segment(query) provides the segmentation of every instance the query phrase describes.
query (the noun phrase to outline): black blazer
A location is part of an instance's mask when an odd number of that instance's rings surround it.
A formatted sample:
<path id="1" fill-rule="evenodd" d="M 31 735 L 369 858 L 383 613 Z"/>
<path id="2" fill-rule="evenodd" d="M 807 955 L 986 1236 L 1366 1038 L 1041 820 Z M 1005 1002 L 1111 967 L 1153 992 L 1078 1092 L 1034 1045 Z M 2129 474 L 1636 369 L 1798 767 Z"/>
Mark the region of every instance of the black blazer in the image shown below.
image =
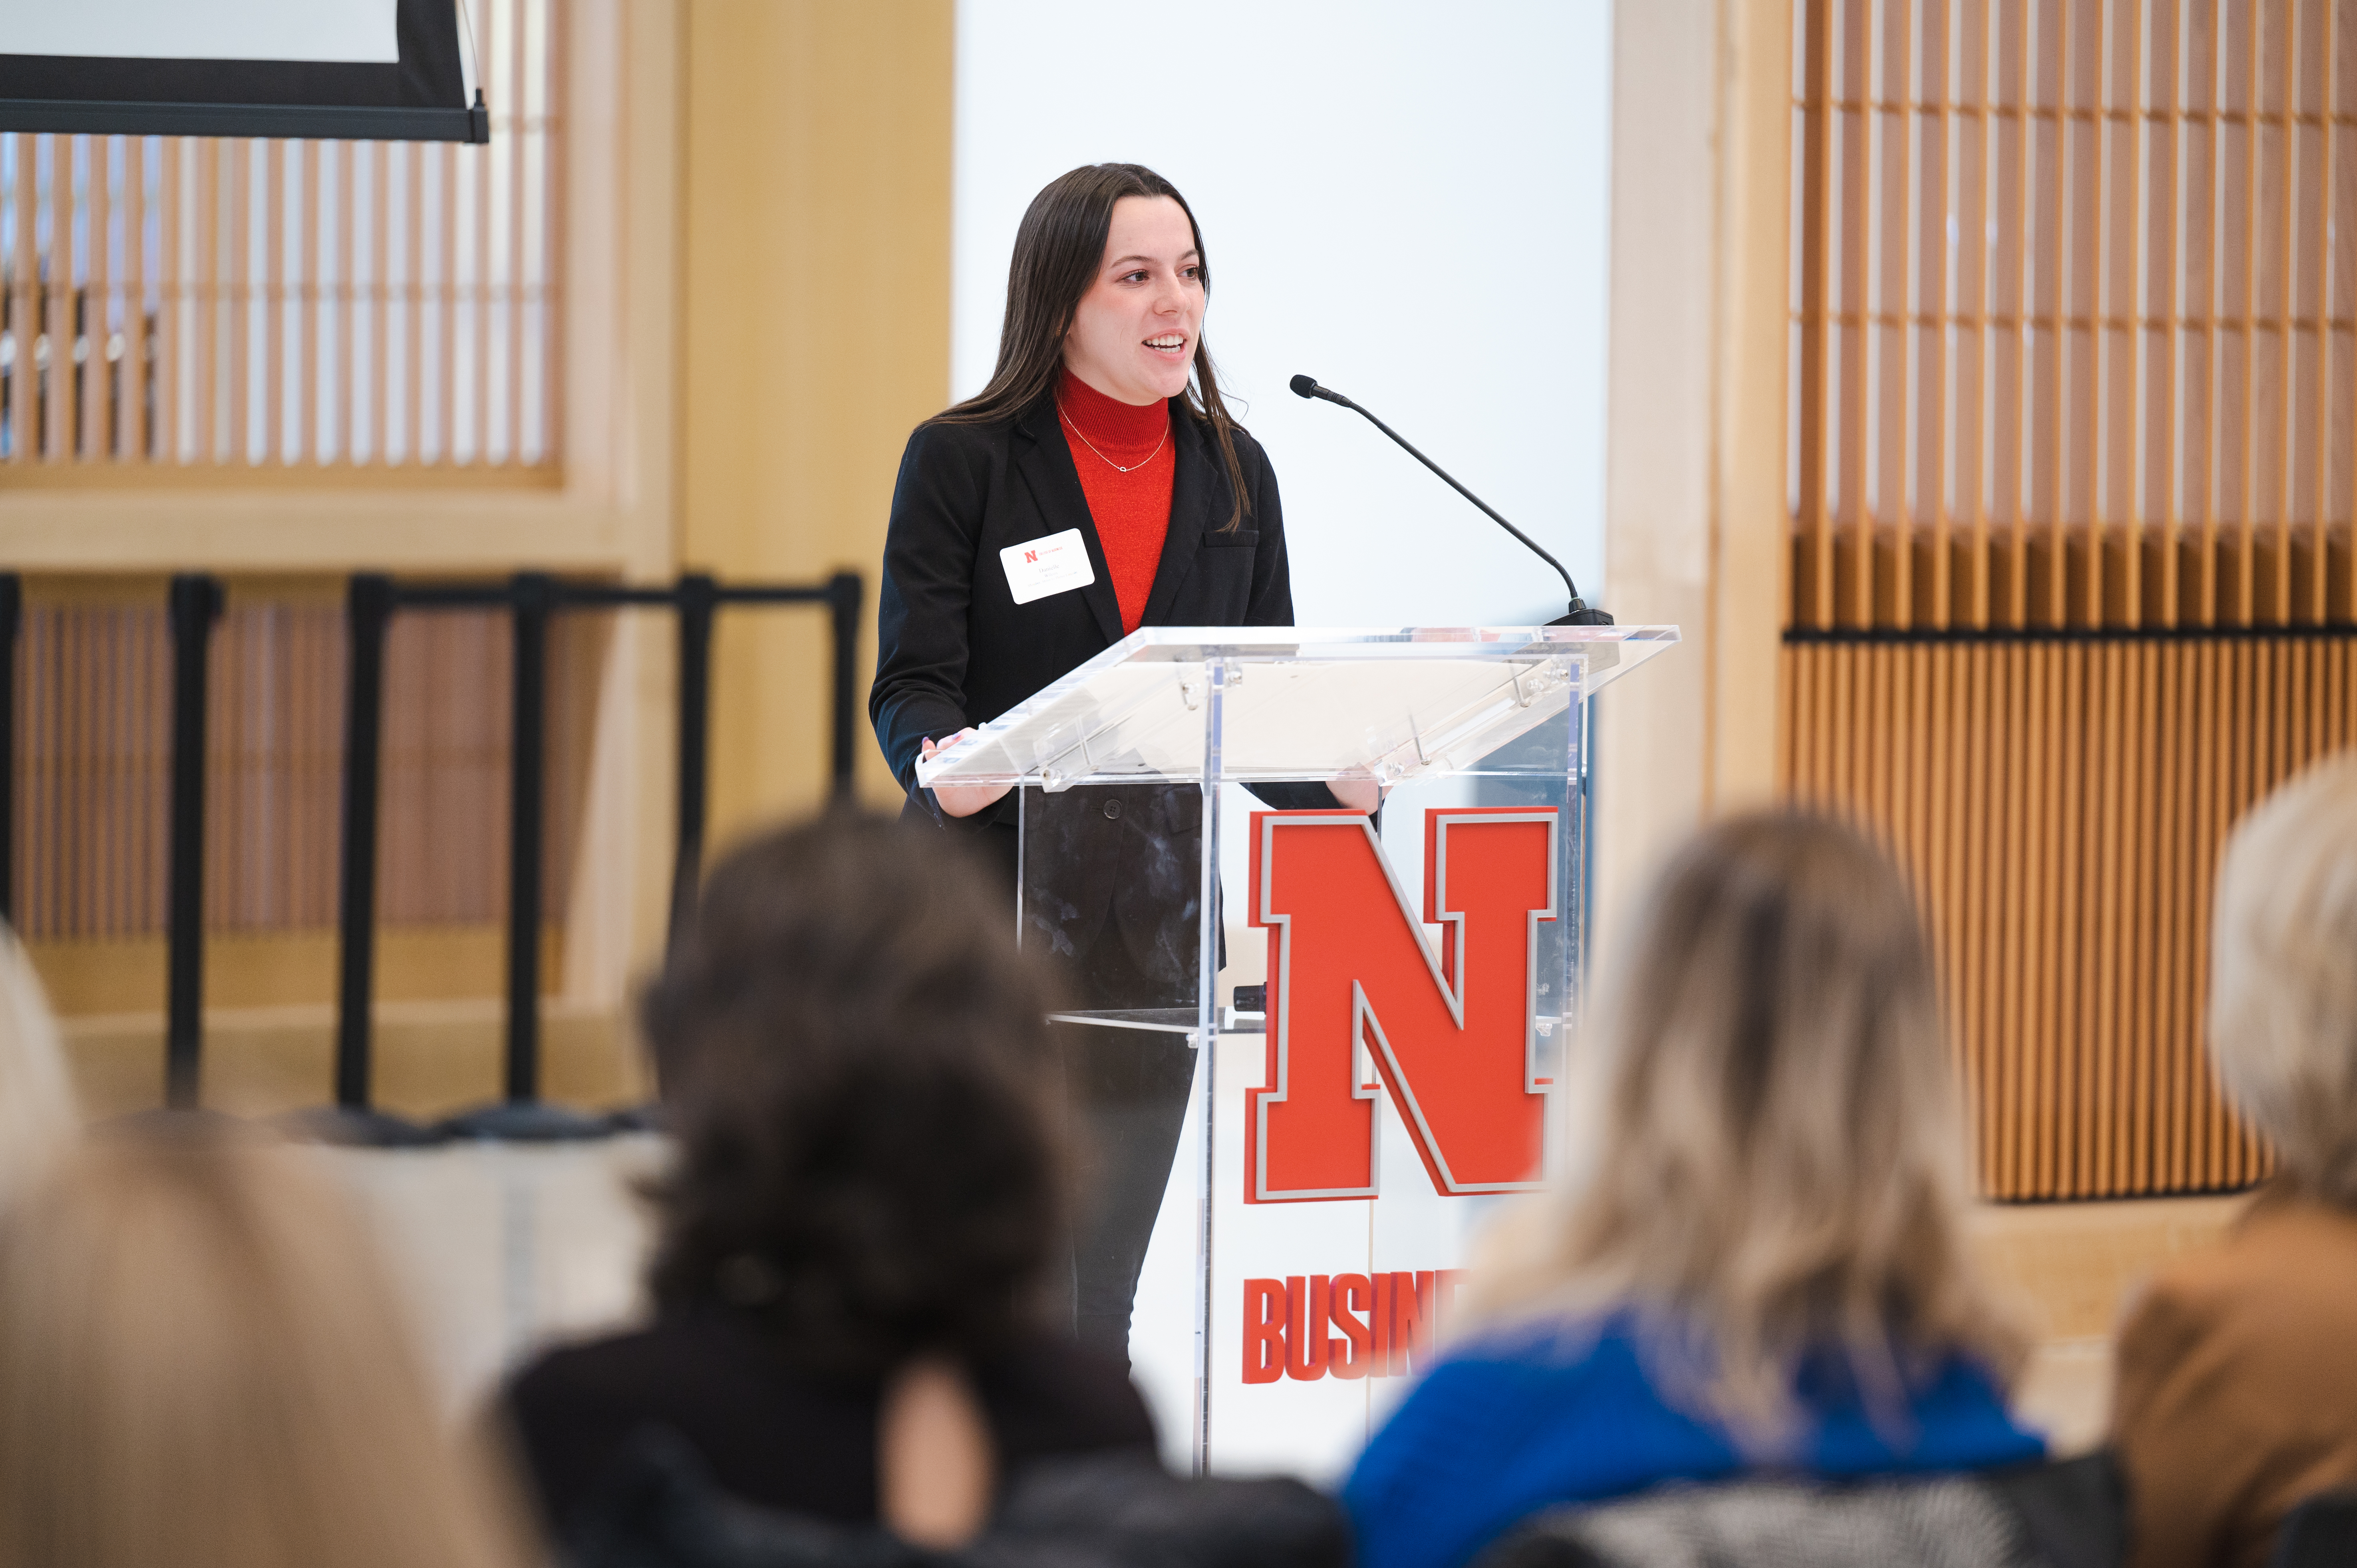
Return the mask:
<path id="1" fill-rule="evenodd" d="M 1011 878 L 1017 854 L 1015 797 L 966 819 L 945 818 L 914 779 L 921 742 L 989 721 L 1123 638 L 1119 607 L 1108 566 L 1050 394 L 1017 418 L 991 424 L 923 424 L 910 436 L 898 477 L 887 537 L 879 596 L 878 661 L 869 703 L 875 732 L 909 800 L 903 815 L 920 815 L 971 834 Z M 1233 491 L 1210 434 L 1179 403 L 1172 409 L 1176 469 L 1167 539 L 1143 617 L 1144 626 L 1284 626 L 1293 622 L 1279 490 L 1263 449 L 1241 428 L 1233 433 L 1248 505 L 1232 531 Z M 1106 910 L 1118 900 L 1134 960 L 1146 973 L 1174 981 L 1191 975 L 1196 886 L 1189 873 L 1200 807 L 1190 789 L 1145 785 L 1119 792 L 1126 820 L 1092 807 L 1082 821 L 1078 801 L 1112 798 L 1102 790 L 1034 799 L 1032 809 L 1056 813 L 1059 831 L 1100 840 L 1072 846 L 1095 868 L 1055 945 L 1084 955 Z M 1095 577 L 1087 586 L 1016 605 L 999 559 L 1007 545 L 1079 529 Z M 1257 792 L 1283 806 L 1333 806 L 1323 785 L 1268 788 Z"/>

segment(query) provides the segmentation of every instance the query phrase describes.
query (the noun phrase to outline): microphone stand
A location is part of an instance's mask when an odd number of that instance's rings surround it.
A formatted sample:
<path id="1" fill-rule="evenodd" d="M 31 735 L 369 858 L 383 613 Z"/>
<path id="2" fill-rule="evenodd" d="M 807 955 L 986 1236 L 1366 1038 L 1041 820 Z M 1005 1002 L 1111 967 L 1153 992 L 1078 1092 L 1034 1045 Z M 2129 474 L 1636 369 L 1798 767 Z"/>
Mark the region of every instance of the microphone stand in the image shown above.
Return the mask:
<path id="1" fill-rule="evenodd" d="M 1615 624 L 1611 616 L 1601 608 L 1589 607 L 1580 596 L 1567 570 L 1554 555 L 1489 505 L 1375 415 L 1348 397 L 1320 384 L 1308 375 L 1295 375 L 1290 381 L 1291 390 L 1305 399 L 1323 399 L 1359 413 L 1555 570 L 1563 579 L 1568 596 L 1568 613 L 1547 623 L 1552 626 L 1608 626 Z"/>

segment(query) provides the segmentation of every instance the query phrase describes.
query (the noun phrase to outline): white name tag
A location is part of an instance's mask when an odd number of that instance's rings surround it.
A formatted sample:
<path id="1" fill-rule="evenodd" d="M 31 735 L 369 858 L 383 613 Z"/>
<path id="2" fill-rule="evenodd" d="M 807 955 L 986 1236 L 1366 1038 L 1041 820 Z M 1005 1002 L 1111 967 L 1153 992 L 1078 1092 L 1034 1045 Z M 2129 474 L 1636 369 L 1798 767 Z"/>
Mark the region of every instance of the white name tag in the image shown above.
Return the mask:
<path id="1" fill-rule="evenodd" d="M 1075 527 L 1060 533 L 1007 547 L 1000 552 L 1014 603 L 1019 605 L 1089 585 L 1095 580 L 1082 532 Z"/>

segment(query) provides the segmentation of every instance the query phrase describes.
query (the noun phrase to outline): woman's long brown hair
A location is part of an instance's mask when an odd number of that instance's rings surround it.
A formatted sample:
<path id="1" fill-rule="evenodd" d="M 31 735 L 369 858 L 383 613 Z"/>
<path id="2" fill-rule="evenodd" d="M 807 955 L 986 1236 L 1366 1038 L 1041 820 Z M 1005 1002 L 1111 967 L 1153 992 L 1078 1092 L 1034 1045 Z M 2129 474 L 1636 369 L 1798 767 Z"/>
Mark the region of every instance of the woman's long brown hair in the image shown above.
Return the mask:
<path id="1" fill-rule="evenodd" d="M 1050 392 L 1062 368 L 1062 346 L 1104 255 L 1114 206 L 1123 197 L 1170 198 L 1187 213 L 1207 297 L 1211 277 L 1199 224 L 1182 195 L 1168 180 L 1141 165 L 1112 163 L 1081 166 L 1053 180 L 1035 197 L 1020 223 L 1011 260 L 1000 349 L 993 376 L 981 392 L 935 416 L 934 424 L 988 424 L 1016 417 Z M 1222 532 L 1239 527 L 1248 507 L 1233 431 L 1204 338 L 1198 333 L 1189 387 L 1180 399 L 1188 413 L 1207 429 L 1219 452 L 1236 502 Z"/>

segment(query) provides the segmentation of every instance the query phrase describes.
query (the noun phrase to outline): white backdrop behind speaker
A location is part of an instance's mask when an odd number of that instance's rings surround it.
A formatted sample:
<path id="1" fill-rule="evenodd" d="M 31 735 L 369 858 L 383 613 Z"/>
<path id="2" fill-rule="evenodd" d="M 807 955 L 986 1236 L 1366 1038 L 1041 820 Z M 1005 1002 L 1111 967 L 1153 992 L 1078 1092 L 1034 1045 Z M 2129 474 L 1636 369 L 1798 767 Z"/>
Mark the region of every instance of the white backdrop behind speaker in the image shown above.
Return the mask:
<path id="1" fill-rule="evenodd" d="M 1562 612 L 1555 574 L 1351 413 L 1291 395 L 1288 377 L 1306 371 L 1371 407 L 1564 560 L 1591 602 L 1604 603 L 1602 523 L 1611 56 L 1610 0 L 1501 0 L 1444 7 L 1391 0 L 1337 6 L 1303 0 L 1213 0 L 1185 9 L 1124 12 L 1069 0 L 961 0 L 958 14 L 952 392 L 978 391 L 995 361 L 1012 238 L 1028 200 L 1049 179 L 1082 162 L 1129 161 L 1151 165 L 1185 192 L 1203 227 L 1215 280 L 1205 334 L 1243 421 L 1268 448 L 1285 499 L 1297 618 L 1308 624 L 1536 624 Z"/>

